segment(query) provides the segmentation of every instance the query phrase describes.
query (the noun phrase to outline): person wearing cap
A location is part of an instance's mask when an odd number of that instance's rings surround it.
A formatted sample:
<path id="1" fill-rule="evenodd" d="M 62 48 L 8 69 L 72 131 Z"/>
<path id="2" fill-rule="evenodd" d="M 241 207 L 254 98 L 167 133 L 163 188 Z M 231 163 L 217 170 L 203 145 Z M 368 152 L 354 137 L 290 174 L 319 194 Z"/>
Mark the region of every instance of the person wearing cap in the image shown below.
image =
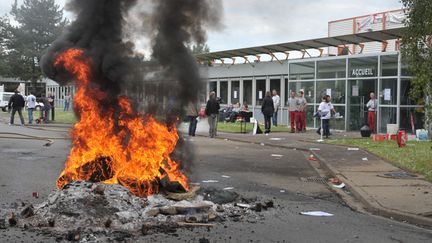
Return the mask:
<path id="1" fill-rule="evenodd" d="M 376 133 L 375 119 L 376 115 L 377 103 L 377 99 L 375 98 L 375 94 L 374 92 L 370 92 L 370 99 L 366 105 L 368 109 L 368 123 L 370 130 L 374 133 Z"/>
<path id="2" fill-rule="evenodd" d="M 25 105 L 25 101 L 24 97 L 20 94 L 18 90 L 15 90 L 13 95 L 10 97 L 8 105 L 8 109 L 10 112 L 12 107 L 12 109 L 9 126 L 14 124 L 14 120 L 15 114 L 17 111 L 20 117 L 21 123 L 23 125 L 25 124 L 23 115 L 22 114 L 22 110 Z"/>
<path id="3" fill-rule="evenodd" d="M 298 101 L 299 101 L 297 117 L 297 126 L 298 132 L 306 132 L 306 117 L 307 105 L 307 101 L 304 95 L 304 91 L 302 88 L 299 92 L 299 94 Z"/>

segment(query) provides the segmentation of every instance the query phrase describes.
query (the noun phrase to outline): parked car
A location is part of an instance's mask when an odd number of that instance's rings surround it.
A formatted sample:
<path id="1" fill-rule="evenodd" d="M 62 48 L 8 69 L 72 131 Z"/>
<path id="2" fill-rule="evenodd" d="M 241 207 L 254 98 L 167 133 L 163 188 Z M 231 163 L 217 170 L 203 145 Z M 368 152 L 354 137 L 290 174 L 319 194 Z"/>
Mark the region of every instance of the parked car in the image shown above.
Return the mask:
<path id="1" fill-rule="evenodd" d="M 15 93 L 12 92 L 0 92 L 0 107 L 3 112 L 6 112 L 8 108 L 8 105 L 10 97 Z"/>

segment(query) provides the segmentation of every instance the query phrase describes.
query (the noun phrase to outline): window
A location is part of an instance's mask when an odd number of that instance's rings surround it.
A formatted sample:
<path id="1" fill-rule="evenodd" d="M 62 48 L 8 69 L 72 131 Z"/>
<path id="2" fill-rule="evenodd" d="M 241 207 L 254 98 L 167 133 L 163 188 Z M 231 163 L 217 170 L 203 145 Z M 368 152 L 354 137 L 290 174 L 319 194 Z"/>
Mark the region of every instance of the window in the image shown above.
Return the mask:
<path id="1" fill-rule="evenodd" d="M 240 90 L 240 82 L 238 81 L 232 81 L 231 84 L 231 103 L 234 104 L 235 104 L 239 102 Z"/>
<path id="2" fill-rule="evenodd" d="M 317 87 L 316 100 L 317 103 L 320 103 L 323 96 L 326 95 L 330 95 L 332 98 L 332 103 L 337 104 L 344 104 L 345 102 L 345 80 L 338 80 L 334 81 L 317 81 L 316 83 Z"/>
<path id="3" fill-rule="evenodd" d="M 252 105 L 252 91 L 253 93 L 252 86 L 252 80 L 244 80 L 243 83 L 243 104 L 246 103 L 249 105 Z"/>
<path id="4" fill-rule="evenodd" d="M 412 126 L 414 126 L 414 130 L 419 129 L 423 129 L 424 127 L 425 112 L 424 107 L 401 107 L 400 110 L 400 128 L 403 129 L 409 133 L 412 133 L 413 129 Z"/>
<path id="5" fill-rule="evenodd" d="M 256 80 L 256 105 L 261 105 L 264 97 L 265 97 L 265 95 L 266 89 L 265 91 L 266 85 L 266 80 Z"/>
<path id="6" fill-rule="evenodd" d="M 398 74 L 398 56 L 396 55 L 392 55 L 386 56 L 388 55 L 384 56 L 381 56 L 381 76 L 397 76 Z"/>
<path id="7" fill-rule="evenodd" d="M 289 65 L 289 72 L 290 74 L 289 79 L 292 80 L 301 80 L 314 79 L 315 75 L 314 76 L 315 70 L 315 66 L 314 62 L 303 62 L 299 63 L 293 63 Z"/>
<path id="8" fill-rule="evenodd" d="M 314 95 L 314 82 L 309 81 L 307 82 L 289 82 L 286 99 L 286 103 L 285 101 L 286 104 L 290 95 L 291 91 L 296 91 L 297 94 L 299 94 L 299 92 L 302 88 L 303 89 L 305 93 L 305 97 L 308 103 L 313 103 L 315 102 Z"/>
<path id="9" fill-rule="evenodd" d="M 346 78 L 346 59 L 337 59 L 339 60 L 318 61 L 317 64 L 317 78 L 320 79 L 342 78 Z"/>
<path id="10" fill-rule="evenodd" d="M 270 91 L 276 90 L 278 95 L 280 96 L 281 95 L 280 82 L 281 82 L 280 79 L 270 79 Z"/>
<path id="11" fill-rule="evenodd" d="M 380 98 L 380 104 L 387 105 L 396 105 L 397 103 L 397 79 L 382 79 L 381 81 L 380 79 L 381 85 L 381 90 L 379 100 Z"/>
<path id="12" fill-rule="evenodd" d="M 209 92 L 215 91 L 213 92 L 217 93 L 217 82 L 215 81 L 213 81 L 209 83 Z"/>
<path id="13" fill-rule="evenodd" d="M 228 81 L 220 81 L 220 96 L 219 96 L 221 99 L 221 103 L 223 104 L 227 104 L 228 100 Z"/>
<path id="14" fill-rule="evenodd" d="M 401 101 L 401 105 L 422 105 L 424 104 L 423 98 L 421 97 L 419 97 L 415 99 L 412 98 L 410 94 L 411 88 L 411 80 L 407 79 L 403 79 L 402 81 L 401 79 L 401 90 L 400 95 Z"/>
<path id="15" fill-rule="evenodd" d="M 377 76 L 377 71 L 378 61 L 377 57 L 366 57 L 362 58 L 353 58 L 349 59 L 349 77 L 359 77 L 357 78 L 366 77 L 373 77 Z"/>
<path id="16" fill-rule="evenodd" d="M 379 128 L 379 132 L 386 133 L 387 133 L 387 124 L 396 124 L 396 116 L 397 108 L 395 107 L 381 107 L 380 110 L 380 114 L 381 124 Z"/>

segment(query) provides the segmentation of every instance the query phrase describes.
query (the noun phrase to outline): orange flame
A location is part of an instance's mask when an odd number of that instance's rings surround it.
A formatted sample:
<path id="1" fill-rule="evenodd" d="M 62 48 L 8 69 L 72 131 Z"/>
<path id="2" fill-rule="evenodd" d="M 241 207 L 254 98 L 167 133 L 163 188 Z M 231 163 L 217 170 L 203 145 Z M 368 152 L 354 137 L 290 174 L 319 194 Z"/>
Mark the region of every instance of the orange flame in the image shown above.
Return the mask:
<path id="1" fill-rule="evenodd" d="M 174 150 L 179 137 L 175 126 L 169 127 L 157 121 L 149 115 L 144 118 L 132 108 L 131 102 L 125 97 L 117 97 L 117 108 L 109 107 L 102 107 L 101 101 L 109 99 L 108 95 L 96 85 L 91 84 L 92 76 L 92 60 L 84 55 L 83 49 L 69 49 L 58 56 L 54 64 L 62 67 L 74 76 L 77 81 L 78 90 L 74 98 L 74 107 L 79 111 L 80 117 L 79 122 L 75 124 L 72 130 L 72 142 L 73 146 L 67 159 L 65 168 L 57 180 L 57 187 L 62 188 L 68 183 L 78 180 L 85 180 L 102 182 L 108 184 L 120 184 L 127 188 L 134 194 L 138 196 L 147 196 L 158 192 L 159 180 L 166 179 L 172 182 L 177 181 L 184 189 L 188 190 L 188 181 L 185 175 L 180 172 L 178 163 L 171 159 L 170 155 Z"/>

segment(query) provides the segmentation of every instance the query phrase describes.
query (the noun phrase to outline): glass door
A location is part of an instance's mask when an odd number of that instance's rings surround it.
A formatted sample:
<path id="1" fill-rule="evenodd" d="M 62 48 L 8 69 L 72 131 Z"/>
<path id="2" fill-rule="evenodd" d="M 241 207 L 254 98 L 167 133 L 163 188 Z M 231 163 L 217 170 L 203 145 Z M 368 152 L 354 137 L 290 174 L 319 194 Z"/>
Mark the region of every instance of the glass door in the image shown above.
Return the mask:
<path id="1" fill-rule="evenodd" d="M 369 95 L 372 91 L 376 93 L 377 87 L 377 79 L 363 79 L 361 80 L 348 80 L 348 88 L 347 111 L 347 121 L 348 123 L 347 130 L 355 131 L 359 130 L 363 125 L 367 124 L 367 111 L 366 104 L 369 100 Z"/>

